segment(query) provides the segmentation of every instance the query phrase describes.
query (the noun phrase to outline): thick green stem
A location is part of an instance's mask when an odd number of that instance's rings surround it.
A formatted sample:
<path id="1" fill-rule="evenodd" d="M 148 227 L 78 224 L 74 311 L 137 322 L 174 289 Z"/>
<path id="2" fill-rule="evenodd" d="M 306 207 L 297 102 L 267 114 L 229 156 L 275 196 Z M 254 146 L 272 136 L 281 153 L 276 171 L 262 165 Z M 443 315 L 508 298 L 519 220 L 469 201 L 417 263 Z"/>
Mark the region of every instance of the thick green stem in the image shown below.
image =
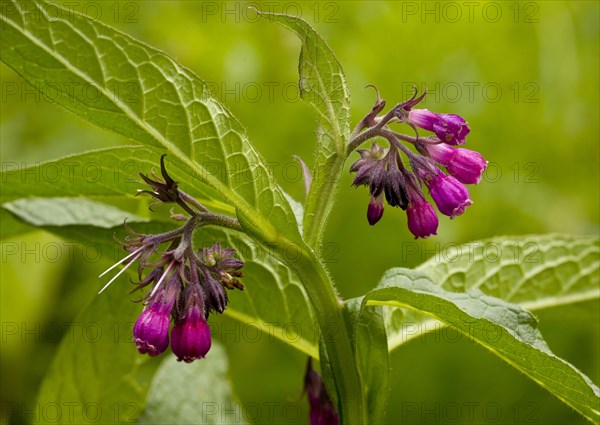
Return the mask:
<path id="1" fill-rule="evenodd" d="M 350 334 L 343 315 L 343 305 L 338 299 L 331 281 L 322 265 L 314 255 L 302 252 L 297 261 L 290 264 L 301 279 L 314 308 L 320 329 L 328 331 L 324 337 L 324 341 L 331 368 L 331 372 L 338 392 L 338 410 L 342 424 L 361 424 L 366 422 L 366 406 L 358 368 Z"/>
<path id="2" fill-rule="evenodd" d="M 306 209 L 307 213 L 304 218 L 304 238 L 307 244 L 318 252 L 318 245 L 322 238 L 325 228 L 327 219 L 330 214 L 335 202 L 341 181 L 341 176 L 346 157 L 344 153 L 338 153 L 333 160 L 329 162 L 327 167 L 314 167 L 317 171 L 313 177 L 313 186 L 318 185 L 318 190 L 310 190 L 306 205 Z M 322 176 L 323 170 L 327 170 L 327 174 Z M 318 180 L 324 179 L 322 183 Z"/>

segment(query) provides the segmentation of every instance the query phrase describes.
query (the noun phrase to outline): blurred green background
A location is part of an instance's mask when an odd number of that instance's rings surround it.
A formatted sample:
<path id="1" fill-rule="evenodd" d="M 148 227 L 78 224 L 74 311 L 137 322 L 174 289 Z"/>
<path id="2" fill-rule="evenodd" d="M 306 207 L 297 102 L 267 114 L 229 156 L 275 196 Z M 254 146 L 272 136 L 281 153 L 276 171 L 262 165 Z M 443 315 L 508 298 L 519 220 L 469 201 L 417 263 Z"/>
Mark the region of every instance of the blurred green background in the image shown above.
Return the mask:
<path id="1" fill-rule="evenodd" d="M 285 2 L 263 2 L 262 9 L 301 15 L 316 27 L 337 55 L 344 69 L 352 95 L 353 124 L 371 109 L 375 94 L 363 86 L 374 83 L 390 106 L 409 97 L 413 83 L 430 90 L 424 106 L 438 112 L 461 114 L 472 126 L 467 147 L 481 152 L 492 163 L 482 183 L 470 191 L 474 205 L 454 221 L 442 217 L 438 236 L 425 242 L 412 240 L 401 211 L 388 208 L 381 222 L 373 228 L 366 225 L 367 190 L 350 188 L 351 176 L 347 174 L 326 235 L 328 266 L 343 297 L 356 297 L 375 285 L 385 269 L 394 266 L 413 266 L 443 250 L 446 245 L 507 234 L 548 233 L 599 234 L 599 5 L 598 1 L 484 2 L 405 2 L 401 1 Z M 71 6 L 163 50 L 213 85 L 216 96 L 223 100 L 246 127 L 252 141 L 274 167 L 279 183 L 297 200 L 303 197 L 302 183 L 290 156 L 298 155 L 311 163 L 316 124 L 312 110 L 299 99 L 296 87 L 299 41 L 282 27 L 258 19 L 247 6 L 261 2 L 106 2 L 72 2 Z M 388 414 L 388 423 L 583 423 L 583 419 L 524 376 L 474 344 L 442 335 L 411 342 L 393 354 L 393 385 Z M 13 71 L 2 64 L 0 82 L 2 86 L 0 144 L 1 161 L 32 164 L 91 149 L 130 143 L 126 139 L 90 125 L 33 93 Z M 28 324 L 67 323 L 94 295 L 99 285 L 95 277 L 109 263 L 77 261 L 64 256 L 60 261 L 22 261 L 20 256 L 2 256 L 2 321 Z M 300 398 L 305 356 L 278 342 L 237 343 L 224 337 L 231 361 L 231 378 L 242 403 L 293 403 Z M 600 322 L 598 301 L 549 310 L 539 315 L 541 330 L 551 348 L 600 383 Z M 40 339 L 2 340 L 2 403 L 32 401 L 60 338 L 44 332 Z M 50 234 L 36 232 L 7 239 L 4 243 L 31 244 L 60 241 Z M 219 317 L 220 326 L 234 325 L 231 319 Z M 275 424 L 285 419 L 281 410 L 276 409 Z"/>

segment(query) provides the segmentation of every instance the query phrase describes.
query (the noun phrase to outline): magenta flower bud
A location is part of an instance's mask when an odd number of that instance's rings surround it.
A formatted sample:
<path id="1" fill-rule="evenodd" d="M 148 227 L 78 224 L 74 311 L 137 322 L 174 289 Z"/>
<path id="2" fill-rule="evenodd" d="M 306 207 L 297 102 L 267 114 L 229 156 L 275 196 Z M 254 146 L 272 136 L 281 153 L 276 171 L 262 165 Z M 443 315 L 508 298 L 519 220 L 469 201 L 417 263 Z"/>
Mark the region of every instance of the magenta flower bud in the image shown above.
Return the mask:
<path id="1" fill-rule="evenodd" d="M 478 184 L 481 180 L 483 173 L 487 167 L 487 162 L 482 155 L 478 152 L 462 148 L 454 148 L 442 143 L 436 144 L 426 144 L 425 146 L 432 159 L 445 167 L 449 174 L 453 176 L 463 184 Z"/>
<path id="2" fill-rule="evenodd" d="M 457 148 L 451 163 L 446 166 L 446 170 L 459 181 L 464 184 L 478 184 L 481 180 L 483 173 L 487 167 L 488 163 L 480 153 L 472 150 L 461 148 Z"/>
<path id="3" fill-rule="evenodd" d="M 171 345 L 173 353 L 177 356 L 178 361 L 182 361 L 189 363 L 197 359 L 204 358 L 210 349 L 211 343 L 210 328 L 204 317 L 203 313 L 200 307 L 195 303 L 190 306 L 185 316 L 176 323 L 171 332 Z"/>
<path id="4" fill-rule="evenodd" d="M 460 145 L 465 143 L 465 137 L 469 134 L 470 129 L 466 121 L 460 116 L 452 114 L 437 114 L 425 109 L 414 109 L 409 112 L 408 118 L 411 123 L 426 130 L 434 132 L 439 139 L 443 142 L 450 145 Z"/>
<path id="5" fill-rule="evenodd" d="M 427 151 L 433 160 L 439 164 L 445 166 L 449 165 L 452 161 L 456 153 L 457 149 L 450 146 L 444 143 L 425 143 L 424 145 Z"/>
<path id="6" fill-rule="evenodd" d="M 138 351 L 142 354 L 148 354 L 151 356 L 157 356 L 162 353 L 167 349 L 169 342 L 169 338 L 170 316 L 171 308 L 160 300 L 152 303 L 149 308 L 145 309 L 141 314 L 135 324 L 133 330 L 134 338 Z"/>
<path id="7" fill-rule="evenodd" d="M 445 215 L 449 216 L 453 218 L 464 213 L 466 207 L 473 203 L 469 198 L 469 193 L 466 187 L 454 177 L 446 175 L 438 169 L 432 179 L 426 181 L 431 196 L 435 202 L 440 212 Z"/>
<path id="8" fill-rule="evenodd" d="M 407 215 L 408 227 L 412 234 L 417 238 L 427 238 L 430 236 L 437 234 L 438 222 L 437 213 L 432 205 L 420 196 L 418 196 L 412 199 L 406 211 Z"/>
<path id="9" fill-rule="evenodd" d="M 378 195 L 380 196 L 374 197 L 372 195 L 370 202 L 368 206 L 367 214 L 367 218 L 370 225 L 374 225 L 382 218 L 384 211 L 383 194 Z"/>
<path id="10" fill-rule="evenodd" d="M 165 351 L 168 346 L 169 342 L 170 315 L 174 305 L 180 294 L 181 285 L 178 274 L 172 274 L 165 286 L 160 288 L 156 294 L 150 298 L 151 301 L 149 307 L 142 312 L 135 324 L 133 330 L 134 340 L 138 350 L 142 354 L 148 354 L 155 357 Z M 155 269 L 151 278 L 161 281 L 160 277 L 164 277 L 160 269 Z"/>

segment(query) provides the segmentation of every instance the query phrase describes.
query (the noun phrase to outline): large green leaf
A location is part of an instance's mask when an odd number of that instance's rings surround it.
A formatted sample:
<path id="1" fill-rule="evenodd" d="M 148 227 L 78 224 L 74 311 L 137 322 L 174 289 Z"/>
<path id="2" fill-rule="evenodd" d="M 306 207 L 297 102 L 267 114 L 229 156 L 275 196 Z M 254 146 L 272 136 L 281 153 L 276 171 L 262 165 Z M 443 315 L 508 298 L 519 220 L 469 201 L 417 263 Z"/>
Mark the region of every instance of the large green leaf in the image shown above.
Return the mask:
<path id="1" fill-rule="evenodd" d="M 225 313 L 246 325 L 255 327 L 313 357 L 318 358 L 318 345 L 319 332 L 316 320 L 304 289 L 295 274 L 271 253 L 261 248 L 251 239 L 238 233 L 224 229 L 211 228 L 203 229 L 199 237 L 199 243 L 206 246 L 220 240 L 224 245 L 234 247 L 245 262 L 243 282 L 245 286 L 244 292 L 230 293 L 230 303 Z M 242 336 L 248 333 L 241 328 Z"/>
<path id="2" fill-rule="evenodd" d="M 467 292 L 449 292 L 438 286 L 422 273 L 405 269 L 391 269 L 384 276 L 378 288 L 365 295 L 364 302 L 368 305 L 387 305 L 414 309 L 427 314 L 452 327 L 481 345 L 525 374 L 590 420 L 596 422 L 600 421 L 600 390 L 591 380 L 569 363 L 553 354 L 537 329 L 537 321 L 532 314 L 518 306 L 484 294 L 478 289 L 472 289 Z"/>
<path id="3" fill-rule="evenodd" d="M 474 242 L 459 246 L 453 245 L 439 252 L 417 268 L 445 290 L 456 292 L 478 289 L 484 293 L 519 305 L 528 310 L 536 311 L 561 305 L 600 298 L 600 246 L 598 238 L 561 235 L 530 235 L 517 237 L 503 237 Z M 420 313 L 409 310 L 386 308 L 386 319 L 390 350 L 424 333 L 439 329 L 442 324 Z"/>
<path id="4" fill-rule="evenodd" d="M 302 244 L 294 214 L 262 158 L 250 143 L 242 126 L 227 109 L 211 96 L 205 83 L 190 70 L 180 65 L 163 53 L 95 20 L 53 4 L 17 0 L 3 3 L 0 25 L 2 36 L 0 41 L 1 59 L 46 96 L 71 111 L 100 126 L 114 131 L 139 142 L 163 150 L 189 168 L 197 179 L 205 183 L 219 193 L 233 206 L 248 229 L 259 240 L 272 241 L 281 237 L 279 232 L 285 232 L 287 239 Z"/>
<path id="5" fill-rule="evenodd" d="M 518 304 L 529 310 L 536 310 L 600 298 L 600 239 L 593 237 L 549 234 L 512 237 L 502 237 L 451 247 L 444 252 L 442 256 L 435 256 L 416 268 L 449 291 L 463 291 L 476 288 L 489 295 Z"/>
<path id="6" fill-rule="evenodd" d="M 38 397 L 39 413 L 34 421 L 36 423 L 118 423 L 135 421 L 143 409 L 151 378 L 159 362 L 146 356 L 139 355 L 132 340 L 132 326 L 139 312 L 139 306 L 134 307 L 127 295 L 119 291 L 112 291 L 96 298 L 79 314 L 62 340 L 55 358 L 43 381 Z"/>
<path id="7" fill-rule="evenodd" d="M 2 185 L 1 200 L 26 197 L 70 197 L 89 196 L 93 197 L 114 196 L 133 197 L 137 189 L 147 188 L 139 176 L 140 172 L 147 174 L 159 168 L 159 160 L 163 150 L 140 145 L 138 146 L 122 146 L 90 151 L 28 166 L 9 162 L 5 163 L 0 178 Z M 198 185 L 193 170 L 169 155 L 166 159 L 166 167 L 169 174 L 174 180 L 180 183 L 179 188 L 194 196 L 206 206 L 222 212 L 232 214 L 234 210 L 231 205 L 224 202 L 219 194 L 205 185 Z"/>
<path id="8" fill-rule="evenodd" d="M 237 330 L 240 338 L 254 333 L 243 327 L 248 326 L 259 329 L 313 357 L 318 358 L 317 342 L 319 335 L 316 319 L 308 301 L 306 293 L 295 274 L 285 266 L 271 253 L 258 246 L 256 242 L 241 233 L 221 228 L 204 227 L 197 232 L 195 243 L 199 246 L 212 246 L 217 240 L 226 246 L 235 248 L 242 259 L 246 262 L 243 281 L 246 290 L 229 292 L 230 302 L 225 314 L 239 320 L 243 326 Z M 88 211 L 86 199 L 71 198 L 68 203 L 60 202 L 50 208 L 40 209 L 35 216 L 35 225 L 60 236 L 77 242 L 88 248 L 96 261 L 100 256 L 114 262 L 126 254 L 114 241 L 114 235 L 124 235 L 124 229 L 122 225 L 106 229 L 91 226 L 89 217 L 75 213 L 83 203 L 83 211 Z M 134 223 L 130 226 L 136 231 L 142 233 L 157 233 L 173 230 L 173 223 L 149 222 L 147 223 Z M 39 198 L 14 200 L 10 205 L 17 203 L 24 208 L 13 209 L 13 213 L 27 223 L 31 217 L 29 203 L 37 205 Z M 127 277 L 136 278 L 132 269 L 130 274 L 115 282 L 107 292 L 116 292 L 128 298 L 124 293 L 130 289 L 129 284 L 124 290 L 119 284 L 128 281 Z M 56 216 L 67 215 L 72 218 L 68 225 L 57 225 Z M 43 199 L 49 204 L 53 199 Z M 74 218 L 79 218 L 81 222 L 74 222 Z M 98 290 L 103 286 L 98 281 Z M 118 210 L 114 207 L 110 207 L 111 211 Z M 135 306 L 131 306 L 134 310 L 140 310 Z M 210 321 L 218 320 L 215 316 Z M 125 211 L 119 213 L 125 216 Z M 101 206 L 105 204 L 95 202 Z"/>
<path id="9" fill-rule="evenodd" d="M 350 96 L 343 70 L 333 52 L 319 34 L 303 19 L 287 15 L 266 13 L 261 15 L 294 31 L 302 42 L 299 64 L 299 86 L 301 97 L 317 111 L 319 120 L 318 141 L 313 172 L 313 179 L 306 203 L 304 219 L 304 234 L 309 245 L 314 246 L 322 235 L 325 227 L 326 219 L 331 211 L 341 176 L 342 168 L 346 158 L 346 146 L 350 132 Z"/>
<path id="10" fill-rule="evenodd" d="M 235 400 L 227 374 L 228 370 L 228 360 L 224 348 L 217 342 L 213 340 L 210 352 L 205 359 L 188 364 L 177 362 L 173 355 L 164 360 L 154 377 L 150 389 L 144 411 L 138 421 L 142 424 L 218 424 L 229 423 L 244 424 L 244 413 L 241 408 L 241 404 Z"/>

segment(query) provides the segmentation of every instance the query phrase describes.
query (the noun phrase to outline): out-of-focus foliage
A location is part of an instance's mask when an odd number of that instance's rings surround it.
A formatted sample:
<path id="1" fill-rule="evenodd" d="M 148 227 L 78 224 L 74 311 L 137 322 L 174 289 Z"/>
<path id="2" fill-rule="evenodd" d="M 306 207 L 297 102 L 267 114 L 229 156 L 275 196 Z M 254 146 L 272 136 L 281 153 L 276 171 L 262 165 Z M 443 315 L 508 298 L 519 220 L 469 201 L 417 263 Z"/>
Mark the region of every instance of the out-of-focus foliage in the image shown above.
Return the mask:
<path id="1" fill-rule="evenodd" d="M 376 285 L 385 269 L 397 266 L 412 267 L 428 258 L 443 258 L 455 244 L 506 234 L 551 233 L 598 234 L 599 202 L 599 5 L 595 2 L 497 2 L 487 3 L 370 1 L 366 2 L 272 2 L 263 4 L 272 11 L 300 14 L 316 27 L 334 51 L 345 70 L 352 97 L 351 112 L 355 122 L 369 110 L 375 98 L 363 87 L 375 83 L 390 105 L 409 97 L 413 83 L 430 91 L 425 106 L 434 111 L 462 114 L 473 128 L 467 146 L 482 152 L 491 163 L 483 182 L 470 191 L 475 204 L 455 220 L 442 219 L 438 237 L 423 242 L 411 240 L 403 214 L 388 208 L 381 223 L 371 229 L 366 222 L 367 192 L 350 188 L 348 175 L 329 224 L 324 251 L 342 296 L 355 297 Z M 293 34 L 256 16 L 245 2 L 79 2 L 71 6 L 160 48 L 210 82 L 216 94 L 246 126 L 249 137 L 272 166 L 277 179 L 295 199 L 303 199 L 302 177 L 291 156 L 296 153 L 311 164 L 317 124 L 311 109 L 301 101 L 296 86 L 299 43 Z M 106 266 L 93 255 L 40 232 L 20 235 L 11 216 L 2 211 L 2 235 L 13 234 L 2 242 L 1 298 L 2 324 L 2 402 L 24 413 L 18 402 L 34 401 L 38 385 L 59 340 L 82 305 L 89 303 L 99 286 L 95 276 Z M 467 422 L 472 410 L 474 422 L 494 421 L 499 411 L 502 423 L 542 422 L 567 423 L 584 421 L 535 384 L 471 342 L 443 330 L 418 339 L 392 354 L 392 391 L 388 422 L 445 423 L 459 410 L 459 422 Z M 1 101 L 0 152 L 4 170 L 94 148 L 129 144 L 127 139 L 94 127 L 47 101 L 1 63 Z M 242 403 L 277 403 L 272 422 L 305 421 L 307 415 L 296 417 L 281 407 L 300 396 L 305 357 L 275 340 L 236 330 L 239 324 L 225 317 L 212 318 L 217 336 L 229 350 L 231 378 Z M 541 331 L 552 350 L 599 383 L 599 311 L 596 301 L 548 310 L 539 314 Z M 74 169 L 74 178 L 94 179 L 93 170 Z M 137 203 L 120 207 L 147 216 Z M 42 180 L 53 170 L 40 168 L 37 175 Z"/>

